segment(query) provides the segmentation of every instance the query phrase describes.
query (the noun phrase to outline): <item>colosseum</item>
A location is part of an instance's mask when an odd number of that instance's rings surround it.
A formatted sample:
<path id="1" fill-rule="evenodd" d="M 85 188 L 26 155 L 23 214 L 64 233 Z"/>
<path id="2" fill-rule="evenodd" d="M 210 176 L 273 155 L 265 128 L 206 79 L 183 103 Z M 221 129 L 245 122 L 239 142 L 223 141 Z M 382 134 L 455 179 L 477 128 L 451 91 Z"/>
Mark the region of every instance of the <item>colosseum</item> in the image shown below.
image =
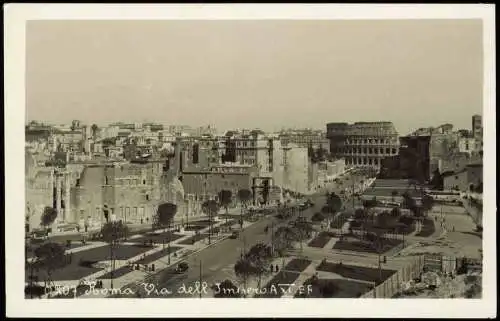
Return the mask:
<path id="1" fill-rule="evenodd" d="M 357 122 L 353 124 L 343 123 L 327 123 L 327 137 L 330 141 L 330 150 L 331 154 L 337 157 L 345 158 L 346 165 L 370 167 L 379 170 L 383 158 L 398 154 L 399 150 L 399 141 L 398 134 L 392 122 L 379 121 L 381 122 Z"/>

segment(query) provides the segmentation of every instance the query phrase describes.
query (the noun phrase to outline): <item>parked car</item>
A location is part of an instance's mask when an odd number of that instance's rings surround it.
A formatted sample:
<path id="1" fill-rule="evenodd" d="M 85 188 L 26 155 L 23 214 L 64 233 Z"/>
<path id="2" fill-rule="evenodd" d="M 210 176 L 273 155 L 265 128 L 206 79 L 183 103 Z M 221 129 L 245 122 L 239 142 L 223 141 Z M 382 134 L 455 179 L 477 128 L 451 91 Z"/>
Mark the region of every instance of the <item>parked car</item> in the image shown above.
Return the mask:
<path id="1" fill-rule="evenodd" d="M 175 270 L 176 273 L 184 273 L 188 271 L 189 267 L 188 263 L 184 262 L 182 262 L 178 264 Z"/>

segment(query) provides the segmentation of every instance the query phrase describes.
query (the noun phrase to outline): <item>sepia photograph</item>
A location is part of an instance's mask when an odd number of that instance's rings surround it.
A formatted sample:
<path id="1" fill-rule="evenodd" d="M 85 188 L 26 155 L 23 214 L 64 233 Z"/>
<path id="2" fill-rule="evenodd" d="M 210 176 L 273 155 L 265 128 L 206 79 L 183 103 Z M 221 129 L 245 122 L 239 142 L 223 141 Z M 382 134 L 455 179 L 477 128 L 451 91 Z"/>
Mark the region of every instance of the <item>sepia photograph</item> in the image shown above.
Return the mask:
<path id="1" fill-rule="evenodd" d="M 337 11 L 335 5 L 310 7 L 298 14 L 302 5 L 182 5 L 134 6 L 75 5 L 37 5 L 10 5 L 6 10 L 6 105 L 6 233 L 13 244 L 6 244 L 7 258 L 7 281 L 12 315 L 122 315 L 188 316 L 211 305 L 204 316 L 278 315 L 300 309 L 295 316 L 385 316 L 419 317 L 426 308 L 459 316 L 496 316 L 495 211 L 496 194 L 494 5 L 443 5 L 413 12 L 406 6 L 357 5 Z M 475 312 L 457 312 L 469 304 Z"/>

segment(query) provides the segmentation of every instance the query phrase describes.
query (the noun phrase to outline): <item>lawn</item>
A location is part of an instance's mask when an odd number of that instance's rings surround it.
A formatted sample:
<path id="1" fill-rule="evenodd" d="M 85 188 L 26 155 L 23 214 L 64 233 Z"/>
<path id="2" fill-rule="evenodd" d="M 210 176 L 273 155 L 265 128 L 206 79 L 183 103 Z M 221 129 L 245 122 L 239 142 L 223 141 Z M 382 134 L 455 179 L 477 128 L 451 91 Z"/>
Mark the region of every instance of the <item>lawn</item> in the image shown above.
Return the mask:
<path id="1" fill-rule="evenodd" d="M 279 298 L 283 296 L 283 292 L 279 285 L 281 283 L 284 291 L 288 290 L 288 287 L 284 286 L 286 284 L 293 284 L 300 275 L 300 273 L 284 271 L 279 271 L 261 290 L 261 292 L 267 292 L 265 293 L 260 293 L 254 296 L 257 298 Z"/>
<path id="2" fill-rule="evenodd" d="M 301 272 L 304 271 L 311 263 L 311 261 L 310 260 L 302 259 L 295 259 L 295 258 L 291 260 L 284 268 L 285 271 Z"/>
<path id="3" fill-rule="evenodd" d="M 168 243 L 168 241 L 173 242 L 178 239 L 179 239 L 185 236 L 181 234 L 177 234 L 170 232 L 157 232 L 155 233 L 148 233 L 142 236 L 128 240 L 128 242 L 138 243 L 142 243 L 146 242 L 147 244 L 151 239 L 154 243 L 158 243 L 160 244 L 163 242 Z"/>
<path id="4" fill-rule="evenodd" d="M 187 231 L 196 231 L 201 230 L 207 227 L 207 226 L 194 225 L 190 224 L 184 229 Z"/>
<path id="5" fill-rule="evenodd" d="M 134 263 L 143 264 L 149 264 L 168 255 L 168 247 L 166 246 L 164 251 L 162 250 L 159 251 L 153 254 L 149 255 L 144 258 L 137 261 Z M 170 253 L 174 253 L 183 248 L 179 247 L 171 246 L 170 249 Z M 165 261 L 169 260 L 165 257 Z"/>
<path id="6" fill-rule="evenodd" d="M 434 221 L 431 219 L 425 218 L 427 219 L 424 219 L 421 231 L 414 236 L 418 236 L 423 237 L 428 237 L 434 234 L 436 230 L 435 228 Z"/>
<path id="7" fill-rule="evenodd" d="M 99 279 L 111 279 L 112 276 L 115 279 L 127 274 L 133 271 L 133 267 L 128 265 L 127 265 L 125 266 L 124 266 L 114 270 L 113 272 L 109 272 L 105 274 L 98 278 Z"/>
<path id="8" fill-rule="evenodd" d="M 308 243 L 308 247 L 322 248 L 330 241 L 331 237 L 327 232 L 320 232 L 315 238 Z"/>
<path id="9" fill-rule="evenodd" d="M 362 295 L 371 290 L 372 288 L 371 284 L 349 280 L 341 279 L 319 279 L 315 282 L 313 282 L 313 276 L 307 280 L 303 284 L 304 288 L 303 291 L 297 291 L 294 297 L 297 298 L 358 298 Z M 331 295 L 326 296 L 321 293 L 321 288 L 328 282 L 332 283 L 334 291 Z M 308 286 L 312 284 L 312 292 L 308 293 Z"/>
<path id="10" fill-rule="evenodd" d="M 374 282 L 378 285 L 398 271 L 392 270 L 381 269 L 361 266 L 356 266 L 338 263 L 326 262 L 327 263 L 322 262 L 317 268 L 317 271 L 321 271 L 334 273 L 343 276 L 341 277 L 352 279 L 364 281 Z M 383 277 L 380 279 L 380 275 Z"/>
<path id="11" fill-rule="evenodd" d="M 364 241 L 354 238 L 343 238 L 342 240 L 338 240 L 333 247 L 333 249 L 338 250 L 343 250 L 357 252 L 371 253 L 375 254 L 380 252 L 382 254 L 402 244 L 404 241 L 397 239 L 391 239 L 385 238 L 382 244 L 382 248 L 378 249 L 373 245 L 373 242 L 368 241 Z"/>
<path id="12" fill-rule="evenodd" d="M 103 269 L 80 265 L 80 261 L 96 262 L 109 260 L 110 254 L 109 246 L 103 246 L 101 247 L 95 248 L 70 254 L 71 256 L 71 263 L 60 269 L 55 270 L 52 274 L 52 280 L 56 281 L 69 280 L 77 280 L 86 277 Z M 119 245 L 114 249 L 114 257 L 118 260 L 126 260 L 145 252 L 153 248 L 149 246 Z M 38 272 L 34 271 L 33 275 L 38 276 L 39 281 L 46 279 L 46 273 L 44 269 L 40 269 Z M 30 272 L 26 267 L 25 272 L 25 278 L 28 280 Z"/>
<path id="13" fill-rule="evenodd" d="M 55 242 L 60 244 L 63 248 L 67 250 L 72 249 L 79 248 L 81 247 L 90 245 L 91 243 L 82 244 L 81 242 L 72 242 L 69 247 L 67 246 L 66 242 Z M 26 255 L 29 259 L 30 258 L 35 256 L 34 250 L 43 244 L 48 242 L 50 241 L 45 241 L 45 242 L 37 244 L 28 245 L 27 252 L 26 250 Z"/>
<path id="14" fill-rule="evenodd" d="M 182 241 L 177 242 L 177 244 L 184 245 L 191 245 L 206 238 L 208 238 L 209 233 L 205 233 L 201 234 L 195 235 L 186 239 Z"/>
<path id="15" fill-rule="evenodd" d="M 359 220 L 353 220 L 350 225 L 353 230 L 359 230 L 357 231 L 363 230 L 367 232 L 375 232 L 373 233 L 379 232 L 392 234 L 394 233 L 408 235 L 415 231 L 415 224 L 413 223 L 408 225 L 404 224 L 405 225 L 399 225 L 394 228 L 382 228 L 375 225 L 370 222 L 363 223 L 363 221 Z"/>

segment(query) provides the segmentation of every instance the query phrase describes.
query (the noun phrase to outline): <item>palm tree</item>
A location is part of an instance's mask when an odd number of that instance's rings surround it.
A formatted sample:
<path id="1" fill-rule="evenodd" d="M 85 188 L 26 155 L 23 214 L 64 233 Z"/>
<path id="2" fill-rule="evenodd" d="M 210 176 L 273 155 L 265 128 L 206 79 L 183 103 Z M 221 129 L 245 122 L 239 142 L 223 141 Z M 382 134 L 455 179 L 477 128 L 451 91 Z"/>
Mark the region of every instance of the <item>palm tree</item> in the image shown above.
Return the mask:
<path id="1" fill-rule="evenodd" d="M 219 211 L 219 204 L 214 200 L 206 200 L 202 205 L 202 212 L 209 216 L 209 244 L 211 244 L 212 227 L 213 221 L 212 221 Z"/>
<path id="2" fill-rule="evenodd" d="M 115 269 L 115 261 L 114 252 L 115 248 L 119 245 L 120 241 L 124 239 L 128 233 L 128 227 L 121 221 L 110 221 L 102 226 L 101 230 L 101 234 L 104 241 L 109 244 L 110 251 L 111 271 L 111 288 L 113 288 L 113 273 Z"/>

